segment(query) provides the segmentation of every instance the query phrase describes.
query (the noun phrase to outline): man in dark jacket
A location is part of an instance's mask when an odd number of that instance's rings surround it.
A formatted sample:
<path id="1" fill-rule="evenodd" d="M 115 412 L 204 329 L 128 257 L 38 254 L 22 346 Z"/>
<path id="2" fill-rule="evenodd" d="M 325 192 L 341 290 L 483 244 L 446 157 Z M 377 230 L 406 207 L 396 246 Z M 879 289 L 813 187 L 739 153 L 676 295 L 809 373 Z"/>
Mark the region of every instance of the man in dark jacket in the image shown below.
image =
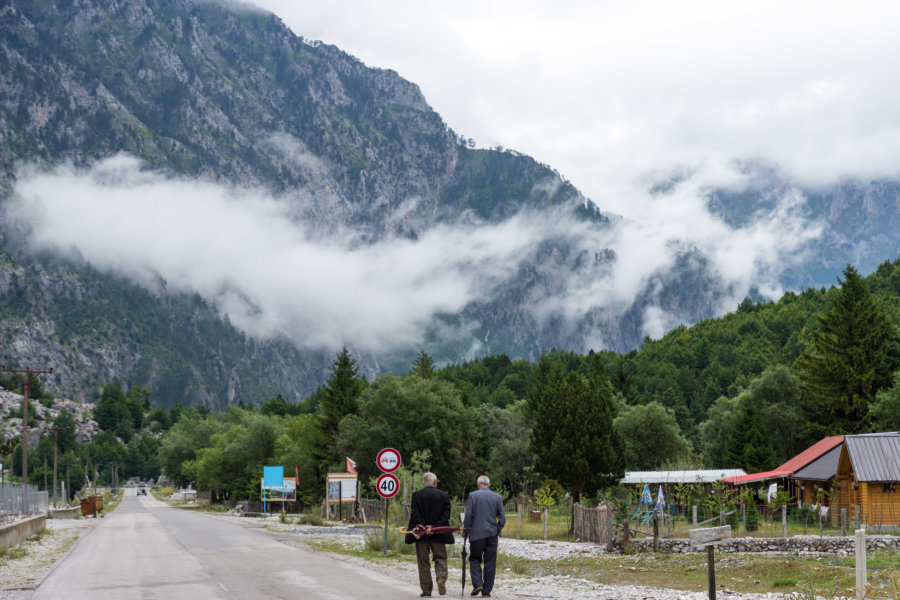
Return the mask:
<path id="1" fill-rule="evenodd" d="M 490 597 L 495 577 L 499 534 L 505 525 L 505 514 L 502 497 L 489 489 L 490 481 L 486 474 L 477 478 L 478 490 L 469 494 L 464 517 L 464 536 L 470 540 L 470 571 L 473 588 L 471 595 L 476 597 L 479 593 L 484 597 Z"/>
<path id="2" fill-rule="evenodd" d="M 453 533 L 423 535 L 419 540 L 411 533 L 407 533 L 405 539 L 406 543 L 415 543 L 420 584 L 422 597 L 431 596 L 433 585 L 430 569 L 430 552 L 434 559 L 434 567 L 438 590 L 441 595 L 445 595 L 448 570 L 446 544 L 454 544 Z M 429 472 L 423 475 L 424 488 L 413 493 L 411 499 L 411 512 L 408 531 L 412 531 L 418 525 L 436 527 L 450 525 L 451 504 L 448 494 L 436 488 L 436 476 Z"/>

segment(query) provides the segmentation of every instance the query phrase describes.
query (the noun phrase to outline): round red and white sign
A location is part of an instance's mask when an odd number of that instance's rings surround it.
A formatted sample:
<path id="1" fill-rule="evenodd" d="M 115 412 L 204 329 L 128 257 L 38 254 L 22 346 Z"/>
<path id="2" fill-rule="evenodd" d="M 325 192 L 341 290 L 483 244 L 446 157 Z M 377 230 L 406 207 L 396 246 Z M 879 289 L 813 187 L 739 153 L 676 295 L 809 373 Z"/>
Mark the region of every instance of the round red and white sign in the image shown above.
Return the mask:
<path id="1" fill-rule="evenodd" d="M 398 451 L 392 448 L 384 448 L 377 454 L 376 463 L 380 470 L 386 473 L 391 473 L 397 470 L 401 464 L 401 457 Z"/>
<path id="2" fill-rule="evenodd" d="M 391 498 L 397 494 L 399 490 L 399 481 L 397 477 L 390 473 L 383 473 L 377 480 L 376 488 L 379 495 L 384 498 Z"/>

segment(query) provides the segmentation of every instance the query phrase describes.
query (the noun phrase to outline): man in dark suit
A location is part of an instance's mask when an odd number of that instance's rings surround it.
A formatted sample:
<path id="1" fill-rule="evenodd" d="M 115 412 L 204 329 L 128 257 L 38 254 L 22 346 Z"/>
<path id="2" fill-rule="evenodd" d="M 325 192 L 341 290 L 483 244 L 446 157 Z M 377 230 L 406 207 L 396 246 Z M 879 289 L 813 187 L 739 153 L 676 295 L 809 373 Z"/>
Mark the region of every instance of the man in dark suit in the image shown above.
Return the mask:
<path id="1" fill-rule="evenodd" d="M 479 593 L 484 597 L 490 597 L 494 583 L 499 534 L 506 523 L 502 497 L 489 489 L 490 481 L 486 474 L 477 478 L 478 490 L 469 494 L 465 512 L 464 525 L 464 536 L 470 540 L 470 570 L 473 587 L 471 595 L 476 597 Z"/>
<path id="2" fill-rule="evenodd" d="M 422 597 L 431 596 L 433 585 L 430 566 L 430 553 L 434 559 L 434 567 L 438 590 L 441 595 L 445 595 L 448 570 L 446 544 L 454 544 L 453 534 L 448 532 L 440 534 L 427 534 L 418 539 L 411 533 L 406 534 L 405 543 L 415 543 L 420 584 Z M 411 499 L 411 511 L 408 531 L 412 531 L 418 525 L 435 527 L 450 525 L 451 504 L 448 494 L 436 488 L 436 476 L 429 472 L 423 475 L 424 488 L 413 493 Z"/>

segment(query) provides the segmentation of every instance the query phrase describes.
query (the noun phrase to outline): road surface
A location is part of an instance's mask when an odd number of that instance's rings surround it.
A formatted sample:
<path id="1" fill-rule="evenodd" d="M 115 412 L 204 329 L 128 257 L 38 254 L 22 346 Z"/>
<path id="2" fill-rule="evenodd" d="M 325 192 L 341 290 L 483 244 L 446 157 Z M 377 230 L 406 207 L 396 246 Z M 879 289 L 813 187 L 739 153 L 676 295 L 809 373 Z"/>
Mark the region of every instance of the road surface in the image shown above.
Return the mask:
<path id="1" fill-rule="evenodd" d="M 413 598 L 419 596 L 418 586 L 360 567 L 278 541 L 272 534 L 241 524 L 239 520 L 172 508 L 150 496 L 137 496 L 135 489 L 126 489 L 122 503 L 81 540 L 73 551 L 34 592 L 33 600 L 87 599 L 96 600 L 163 599 L 168 600 L 234 600 L 271 599 L 336 600 Z"/>

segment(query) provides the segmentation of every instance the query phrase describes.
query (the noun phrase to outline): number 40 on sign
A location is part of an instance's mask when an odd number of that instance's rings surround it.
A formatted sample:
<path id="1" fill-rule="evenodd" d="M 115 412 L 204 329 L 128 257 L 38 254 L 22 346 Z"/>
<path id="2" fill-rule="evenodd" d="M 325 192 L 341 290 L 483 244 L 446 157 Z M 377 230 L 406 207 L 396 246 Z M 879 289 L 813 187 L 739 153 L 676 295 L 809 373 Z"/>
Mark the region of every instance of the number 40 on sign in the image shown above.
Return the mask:
<path id="1" fill-rule="evenodd" d="M 383 473 L 377 480 L 376 488 L 379 495 L 384 498 L 392 498 L 399 492 L 399 481 L 397 477 L 390 473 Z"/>

